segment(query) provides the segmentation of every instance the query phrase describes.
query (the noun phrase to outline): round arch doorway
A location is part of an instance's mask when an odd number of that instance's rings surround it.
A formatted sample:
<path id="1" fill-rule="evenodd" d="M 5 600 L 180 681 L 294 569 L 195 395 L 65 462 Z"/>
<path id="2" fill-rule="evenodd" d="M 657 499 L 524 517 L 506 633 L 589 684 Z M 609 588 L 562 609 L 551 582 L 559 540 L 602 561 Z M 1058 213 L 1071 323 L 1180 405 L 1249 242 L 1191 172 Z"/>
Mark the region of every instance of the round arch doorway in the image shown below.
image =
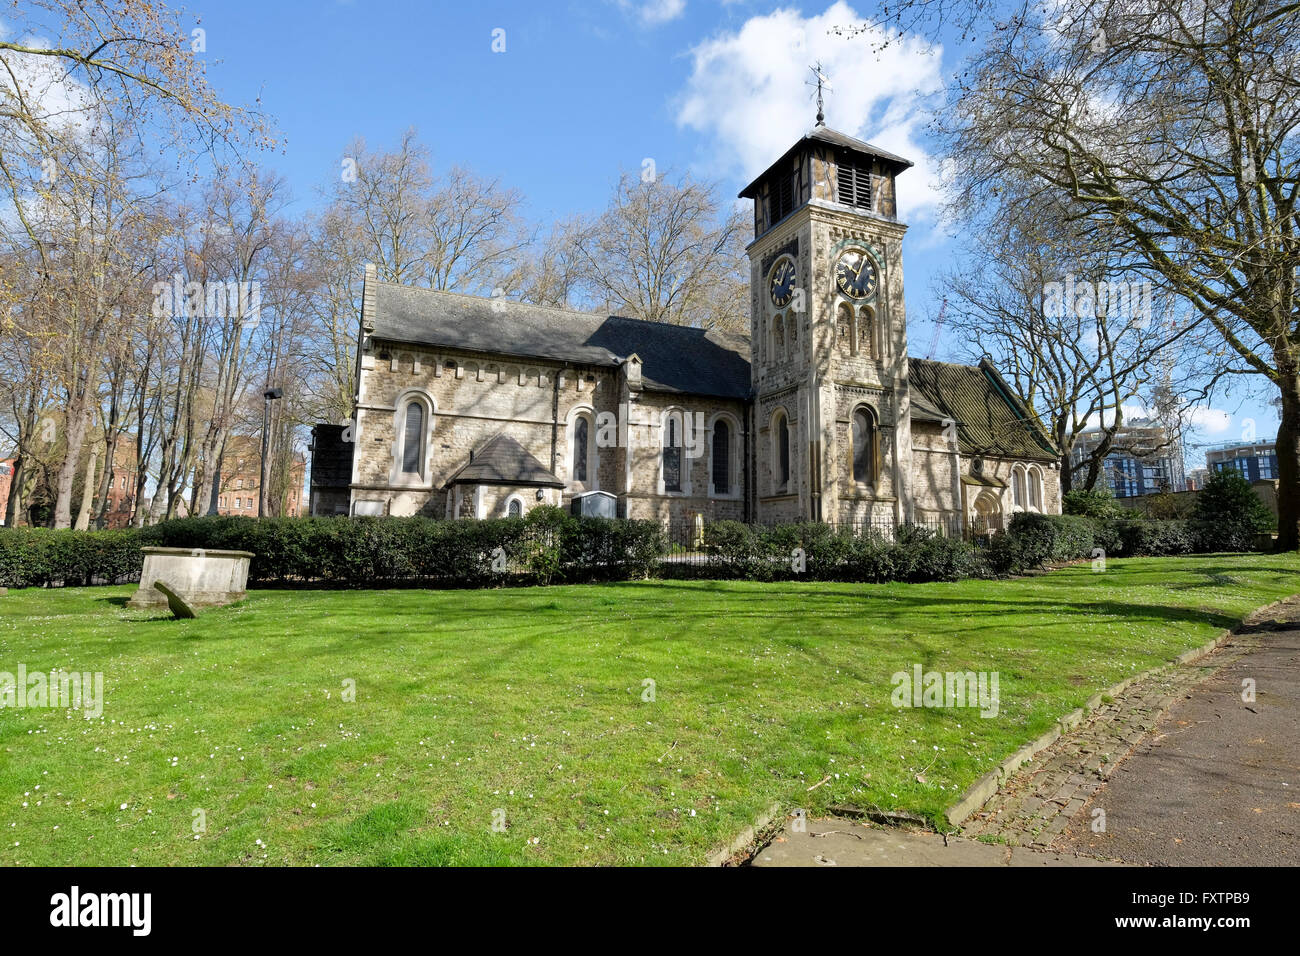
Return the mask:
<path id="1" fill-rule="evenodd" d="M 976 498 L 973 507 L 974 513 L 972 521 L 973 530 L 979 533 L 986 533 L 1002 529 L 1002 514 L 1000 497 L 987 489 L 982 491 Z"/>

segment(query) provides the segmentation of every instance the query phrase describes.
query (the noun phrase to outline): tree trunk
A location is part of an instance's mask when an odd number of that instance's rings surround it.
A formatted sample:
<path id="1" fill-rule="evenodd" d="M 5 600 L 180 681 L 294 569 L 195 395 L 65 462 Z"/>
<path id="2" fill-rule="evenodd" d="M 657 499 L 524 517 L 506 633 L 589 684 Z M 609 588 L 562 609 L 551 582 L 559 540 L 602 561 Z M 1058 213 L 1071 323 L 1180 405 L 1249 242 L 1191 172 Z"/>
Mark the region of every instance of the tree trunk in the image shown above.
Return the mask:
<path id="1" fill-rule="evenodd" d="M 75 530 L 84 531 L 89 529 L 89 523 L 95 490 L 95 482 L 97 459 L 97 451 L 92 448 L 89 452 L 83 483 L 81 502 L 75 525 Z"/>
<path id="2" fill-rule="evenodd" d="M 107 443 L 104 460 L 105 466 L 102 471 L 99 483 L 99 504 L 95 511 L 95 528 L 106 528 L 113 483 L 116 479 L 114 467 L 118 437 L 115 432 Z"/>
<path id="3" fill-rule="evenodd" d="M 21 514 L 22 490 L 22 485 L 26 478 L 25 471 L 24 457 L 21 453 L 14 459 L 10 486 L 5 508 L 4 523 L 6 527 L 15 527 Z"/>
<path id="4" fill-rule="evenodd" d="M 89 410 L 83 396 L 70 402 L 65 420 L 66 454 L 57 474 L 56 483 L 56 498 L 54 512 L 54 528 L 69 528 L 72 524 L 71 507 L 74 481 L 84 442 Z"/>
<path id="5" fill-rule="evenodd" d="M 221 490 L 222 472 L 224 465 L 224 454 L 225 444 L 224 439 L 215 461 L 208 499 L 205 505 L 205 510 L 199 513 L 215 516 L 219 514 L 219 499 Z"/>
<path id="6" fill-rule="evenodd" d="M 1279 478 L 1277 495 L 1278 517 L 1278 550 L 1289 551 L 1300 549 L 1300 379 L 1295 368 L 1288 363 L 1279 363 L 1279 382 L 1282 404 L 1280 423 L 1276 439 Z"/>

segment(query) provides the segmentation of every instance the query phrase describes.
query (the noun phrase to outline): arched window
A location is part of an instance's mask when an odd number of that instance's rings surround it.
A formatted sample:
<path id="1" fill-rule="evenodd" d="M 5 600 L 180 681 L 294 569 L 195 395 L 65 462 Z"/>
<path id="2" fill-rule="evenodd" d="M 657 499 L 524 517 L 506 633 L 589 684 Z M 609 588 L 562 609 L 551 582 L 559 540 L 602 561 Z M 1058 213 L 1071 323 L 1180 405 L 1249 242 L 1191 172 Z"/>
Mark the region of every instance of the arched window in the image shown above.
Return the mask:
<path id="1" fill-rule="evenodd" d="M 523 508 L 522 501 L 517 497 L 511 497 L 508 502 L 507 509 L 507 517 L 522 517 L 523 513 Z"/>
<path id="2" fill-rule="evenodd" d="M 852 471 L 854 483 L 873 484 L 876 477 L 876 450 L 877 438 L 874 417 L 868 409 L 860 407 L 853 412 L 851 427 L 851 443 Z"/>
<path id="3" fill-rule="evenodd" d="M 868 306 L 861 306 L 858 311 L 857 334 L 857 350 L 864 353 L 870 357 L 874 357 L 878 354 L 876 344 L 876 326 L 874 310 Z"/>
<path id="4" fill-rule="evenodd" d="M 793 311 L 787 315 L 786 328 L 786 333 L 789 355 L 793 356 L 798 354 L 798 314 Z"/>
<path id="5" fill-rule="evenodd" d="M 773 360 L 779 361 L 785 357 L 785 336 L 783 316 L 779 313 L 773 318 Z"/>
<path id="6" fill-rule="evenodd" d="M 1017 466 L 1013 470 L 1012 475 L 1013 507 L 1023 510 L 1025 502 L 1025 475 L 1023 469 Z"/>
<path id="7" fill-rule="evenodd" d="M 1038 511 L 1042 511 L 1042 476 L 1040 471 L 1037 467 L 1030 469 L 1028 479 L 1028 497 L 1031 510 Z"/>
<path id="8" fill-rule="evenodd" d="M 587 416 L 581 416 L 576 420 L 574 428 L 573 453 L 573 481 L 584 483 L 588 481 L 588 457 L 590 424 Z"/>
<path id="9" fill-rule="evenodd" d="M 425 410 L 423 404 L 417 400 L 412 400 L 406 405 L 402 443 L 402 474 L 422 475 L 423 469 L 425 422 Z"/>
<path id="10" fill-rule="evenodd" d="M 776 493 L 786 493 L 789 487 L 791 474 L 790 439 L 788 422 L 784 411 L 778 410 L 773 420 L 773 450 L 774 454 L 773 469 L 773 475 Z"/>
<path id="11" fill-rule="evenodd" d="M 731 427 L 726 419 L 719 418 L 714 425 L 712 440 L 712 486 L 714 493 L 719 495 L 731 493 Z"/>
<path id="12" fill-rule="evenodd" d="M 682 444 L 681 423 L 676 412 L 667 417 L 663 433 L 662 463 L 664 488 L 666 492 L 680 492 L 682 488 Z"/>
<path id="13" fill-rule="evenodd" d="M 851 306 L 845 303 L 841 303 L 837 308 L 837 333 L 841 349 L 852 355 L 857 353 L 854 312 Z"/>

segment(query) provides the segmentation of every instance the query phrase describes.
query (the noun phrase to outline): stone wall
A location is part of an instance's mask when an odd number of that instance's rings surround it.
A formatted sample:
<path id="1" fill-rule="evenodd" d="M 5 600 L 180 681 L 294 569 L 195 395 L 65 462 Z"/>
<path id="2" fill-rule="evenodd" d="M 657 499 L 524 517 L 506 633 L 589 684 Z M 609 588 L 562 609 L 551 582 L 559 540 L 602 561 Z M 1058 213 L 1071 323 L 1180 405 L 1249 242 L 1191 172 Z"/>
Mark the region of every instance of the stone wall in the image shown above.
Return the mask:
<path id="1" fill-rule="evenodd" d="M 619 495 L 621 513 L 631 517 L 684 518 L 699 511 L 709 518 L 745 518 L 743 472 L 746 411 L 744 402 L 697 396 L 671 395 L 630 387 L 625 372 L 614 369 L 476 355 L 445 349 L 425 349 L 374 341 L 363 356 L 352 495 L 354 512 L 442 517 L 467 513 L 444 489 L 448 481 L 487 440 L 500 433 L 510 436 L 566 484 L 563 493 L 546 500 L 566 507 L 573 494 L 600 489 Z M 427 446 L 421 475 L 402 475 L 398 457 L 406 406 L 416 400 L 428 410 Z M 732 429 L 731 486 L 726 494 L 713 493 L 710 482 L 713 428 L 722 416 Z M 661 446 L 667 418 L 674 415 L 683 445 L 682 492 L 672 492 L 663 487 Z M 585 416 L 588 430 L 587 480 L 579 480 L 574 460 L 576 422 Z M 503 511 L 510 494 L 506 489 L 481 493 L 477 509 L 486 516 Z M 524 496 L 525 512 L 537 503 L 534 489 Z M 701 454 L 691 458 L 692 444 Z"/>

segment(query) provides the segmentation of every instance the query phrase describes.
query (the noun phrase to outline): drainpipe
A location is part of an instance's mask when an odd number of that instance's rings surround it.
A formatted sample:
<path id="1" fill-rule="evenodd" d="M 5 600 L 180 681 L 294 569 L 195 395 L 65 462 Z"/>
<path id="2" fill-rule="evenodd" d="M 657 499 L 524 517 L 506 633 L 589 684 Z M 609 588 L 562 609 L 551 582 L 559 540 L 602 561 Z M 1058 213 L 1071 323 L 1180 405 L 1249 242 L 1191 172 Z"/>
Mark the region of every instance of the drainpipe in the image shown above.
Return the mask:
<path id="1" fill-rule="evenodd" d="M 558 419 L 559 397 L 559 380 L 566 370 L 561 370 L 553 374 L 552 421 L 550 467 L 551 473 L 555 475 L 558 462 Z"/>
<path id="2" fill-rule="evenodd" d="M 966 508 L 961 480 L 960 449 L 958 440 L 955 436 L 952 441 L 951 453 L 952 457 L 954 493 L 954 504 L 957 511 L 957 530 L 964 538 L 966 530 Z M 949 425 L 947 420 L 940 426 L 946 430 Z M 956 424 L 953 420 L 952 425 L 955 433 Z"/>
<path id="3" fill-rule="evenodd" d="M 743 440 L 744 456 L 743 460 L 744 492 L 744 520 L 748 523 L 755 523 L 757 519 L 756 510 L 756 463 L 753 457 L 753 433 L 755 413 L 754 403 L 752 399 L 747 405 L 744 417 Z"/>

